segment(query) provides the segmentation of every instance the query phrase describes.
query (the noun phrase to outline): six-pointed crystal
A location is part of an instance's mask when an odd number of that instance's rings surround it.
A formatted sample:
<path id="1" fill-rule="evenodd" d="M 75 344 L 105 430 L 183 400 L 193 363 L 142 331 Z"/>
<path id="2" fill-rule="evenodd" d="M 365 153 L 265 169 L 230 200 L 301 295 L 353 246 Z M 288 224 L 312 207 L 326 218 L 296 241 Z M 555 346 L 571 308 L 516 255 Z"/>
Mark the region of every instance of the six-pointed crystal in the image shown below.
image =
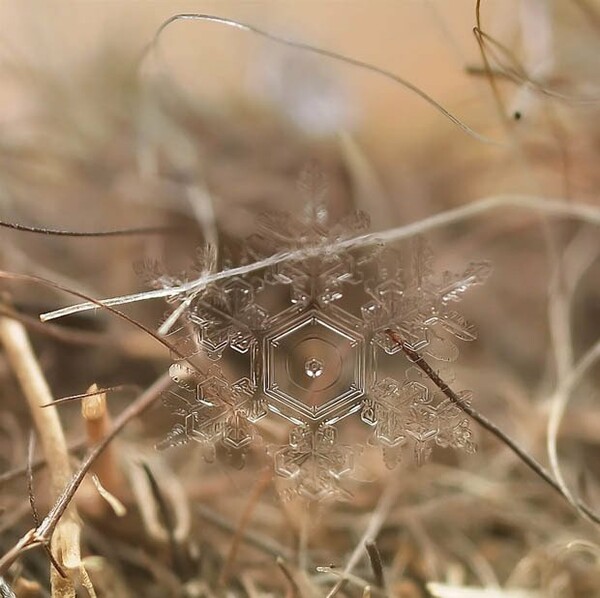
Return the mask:
<path id="1" fill-rule="evenodd" d="M 247 240 L 245 261 L 263 259 L 287 252 L 291 256 L 251 275 L 225 277 L 190 295 L 182 329 L 187 331 L 180 352 L 191 358 L 216 362 L 210 369 L 193 371 L 181 362 L 173 366 L 173 377 L 179 388 L 166 397 L 179 421 L 162 445 L 167 446 L 194 440 L 202 446 L 208 458 L 221 457 L 241 467 L 254 439 L 259 436 L 260 420 L 270 412 L 283 417 L 293 425 L 288 444 L 272 449 L 275 473 L 286 480 L 295 494 L 314 500 L 343 494 L 339 481 L 353 470 L 355 450 L 339 442 L 336 423 L 356 412 L 372 431 L 372 441 L 381 448 L 387 466 L 395 466 L 406 446 L 411 447 L 417 463 L 422 463 L 436 446 L 475 450 L 469 423 L 463 411 L 422 378 L 410 379 L 411 366 L 402 361 L 402 351 L 389 330 L 427 358 L 444 361 L 454 361 L 459 351 L 452 338 L 467 341 L 476 339 L 475 327 L 453 308 L 470 287 L 483 283 L 490 270 L 486 263 L 471 264 L 460 276 L 445 271 L 439 278 L 434 272 L 431 253 L 421 239 L 404 248 L 385 246 L 355 251 L 345 241 L 365 228 L 364 214 L 346 218 L 343 224 L 331 222 L 322 204 L 295 217 L 276 214 L 260 219 L 255 234 Z M 471 400 L 470 393 L 460 393 L 465 404 Z"/>
<path id="2" fill-rule="evenodd" d="M 329 416 L 350 410 L 358 404 L 365 391 L 365 371 L 364 338 L 354 330 L 340 321 L 318 310 L 314 309 L 283 322 L 265 337 L 264 362 L 264 392 L 271 399 L 274 410 L 285 416 L 298 417 L 302 420 L 319 421 Z"/>

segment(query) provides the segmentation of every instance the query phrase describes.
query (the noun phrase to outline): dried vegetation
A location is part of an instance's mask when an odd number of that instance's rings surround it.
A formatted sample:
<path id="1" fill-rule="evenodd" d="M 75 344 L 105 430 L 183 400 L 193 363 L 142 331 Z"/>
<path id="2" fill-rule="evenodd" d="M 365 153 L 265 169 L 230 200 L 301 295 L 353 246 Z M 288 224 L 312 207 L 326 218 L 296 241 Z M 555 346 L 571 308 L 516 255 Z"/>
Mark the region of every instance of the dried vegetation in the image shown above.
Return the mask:
<path id="1" fill-rule="evenodd" d="M 427 32 L 450 48 L 471 48 L 456 64 L 462 91 L 437 98 L 493 144 L 480 141 L 433 110 L 434 126 L 415 126 L 403 140 L 381 138 L 401 112 L 350 119 L 346 107 L 361 100 L 334 87 L 337 71 L 323 54 L 305 62 L 306 51 L 261 38 L 268 53 L 282 52 L 270 76 L 296 92 L 292 99 L 270 80 L 270 103 L 237 94 L 217 102 L 190 91 L 170 71 L 169 56 L 153 55 L 140 66 L 139 51 L 104 42 L 93 57 L 58 68 L 46 60 L 8 53 L 2 57 L 2 79 L 13 93 L 4 100 L 11 111 L 0 127 L 0 220 L 61 231 L 122 231 L 118 235 L 85 237 L 0 228 L 0 596 L 7 596 L 291 596 L 391 596 L 401 598 L 586 598 L 600 595 L 600 548 L 594 510 L 600 510 L 600 411 L 598 404 L 600 341 L 600 205 L 598 198 L 600 77 L 595 66 L 600 44 L 600 5 L 594 0 L 523 0 L 507 10 L 492 2 L 471 7 L 460 27 L 450 26 L 445 2 L 414 3 L 401 9 L 427 16 Z M 406 459 L 389 471 L 376 451 L 366 448 L 345 487 L 345 501 L 283 500 L 266 445 L 286 440 L 290 426 L 280 417 L 261 424 L 266 443 L 253 448 L 242 471 L 207 461 L 193 443 L 161 453 L 153 448 L 174 423 L 159 399 L 172 385 L 168 371 L 174 356 L 157 329 L 177 304 L 159 299 L 96 309 L 41 323 L 39 315 L 72 303 L 140 292 L 144 286 L 133 265 L 158 257 L 169 273 L 188 269 L 200 247 L 219 247 L 218 269 L 239 258 L 261 212 L 276 210 L 302 213 L 304 197 L 296 182 L 307 163 L 317 163 L 327 178 L 326 204 L 334 222 L 356 209 L 368 212 L 378 237 L 391 242 L 423 235 L 439 258 L 437 267 L 459 268 L 470 259 L 492 261 L 494 275 L 464 303 L 463 313 L 479 327 L 479 339 L 463 348 L 450 387 L 474 389 L 476 454 L 436 449 L 423 468 Z M 173 23 L 172 30 L 202 31 L 207 22 Z M 411 97 L 397 82 L 378 92 Z M 359 82 L 378 81 L 382 73 L 362 72 Z M 354 76 L 358 65 L 338 66 Z M 404 352 L 417 365 L 421 355 Z M 203 251 L 201 266 L 213 265 Z"/>

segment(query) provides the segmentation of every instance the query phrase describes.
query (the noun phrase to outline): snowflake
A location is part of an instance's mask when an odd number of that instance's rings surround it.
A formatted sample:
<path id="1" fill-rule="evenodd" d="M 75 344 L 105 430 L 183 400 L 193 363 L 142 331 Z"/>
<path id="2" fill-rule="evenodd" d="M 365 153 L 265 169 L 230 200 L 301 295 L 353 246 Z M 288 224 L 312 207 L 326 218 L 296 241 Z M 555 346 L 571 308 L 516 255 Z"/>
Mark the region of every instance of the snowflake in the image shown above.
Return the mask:
<path id="1" fill-rule="evenodd" d="M 271 415 L 288 421 L 292 425 L 288 443 L 270 448 L 276 474 L 287 484 L 287 492 L 313 500 L 345 494 L 339 482 L 352 472 L 357 449 L 339 442 L 338 422 L 353 415 L 366 425 L 389 467 L 395 466 L 408 446 L 419 465 L 428 458 L 434 446 L 472 451 L 476 450 L 465 413 L 421 375 L 414 379 L 415 366 L 403 357 L 401 348 L 386 331 L 392 330 L 416 351 L 441 363 L 455 361 L 459 350 L 454 340 L 473 341 L 476 337 L 475 327 L 453 308 L 470 288 L 485 281 L 490 269 L 487 263 L 471 263 L 462 273 L 435 275 L 431 251 L 421 238 L 401 247 L 379 244 L 373 250 L 352 241 L 367 229 L 368 219 L 360 212 L 333 224 L 315 189 L 301 216 L 275 213 L 261 217 L 255 233 L 246 240 L 242 264 L 259 261 L 277 254 L 286 258 L 253 274 L 222 278 L 185 297 L 178 352 L 189 358 L 172 365 L 172 376 L 178 387 L 166 398 L 178 421 L 160 447 L 174 446 L 193 440 L 202 445 L 207 459 L 221 458 L 241 468 L 253 444 L 260 436 L 260 420 Z M 190 363 L 197 358 L 213 365 L 202 375 Z M 469 391 L 458 394 L 467 405 L 472 399 Z"/>

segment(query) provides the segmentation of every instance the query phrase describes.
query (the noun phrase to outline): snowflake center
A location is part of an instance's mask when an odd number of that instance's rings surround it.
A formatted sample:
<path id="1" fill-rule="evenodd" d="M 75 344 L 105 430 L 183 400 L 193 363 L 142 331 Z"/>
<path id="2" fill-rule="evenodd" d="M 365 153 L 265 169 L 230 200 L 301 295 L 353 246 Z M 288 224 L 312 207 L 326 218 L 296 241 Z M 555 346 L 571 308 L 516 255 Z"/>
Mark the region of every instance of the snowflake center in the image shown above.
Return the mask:
<path id="1" fill-rule="evenodd" d="M 310 403 L 315 402 L 320 403 L 322 399 L 320 393 L 327 391 L 337 384 L 341 384 L 347 378 L 344 374 L 342 361 L 339 349 L 336 345 L 322 338 L 312 335 L 300 340 L 295 344 L 289 345 L 290 352 L 287 358 L 287 371 L 290 381 L 300 388 L 305 390 L 309 394 L 303 398 Z"/>
<path id="2" fill-rule="evenodd" d="M 324 370 L 324 364 L 318 359 L 310 357 L 312 358 L 307 359 L 304 366 L 306 375 L 311 378 L 318 378 L 323 374 Z"/>

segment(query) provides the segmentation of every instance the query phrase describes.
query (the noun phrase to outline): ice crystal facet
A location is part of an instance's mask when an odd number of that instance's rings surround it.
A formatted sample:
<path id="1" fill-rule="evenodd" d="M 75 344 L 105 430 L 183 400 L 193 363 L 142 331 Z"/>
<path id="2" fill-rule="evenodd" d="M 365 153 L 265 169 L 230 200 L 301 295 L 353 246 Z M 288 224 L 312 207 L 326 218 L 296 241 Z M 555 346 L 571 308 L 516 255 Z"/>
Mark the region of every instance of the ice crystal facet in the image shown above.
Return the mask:
<path id="1" fill-rule="evenodd" d="M 254 343 L 256 334 L 264 328 L 268 317 L 266 312 L 254 302 L 254 290 L 251 284 L 244 280 L 236 278 L 219 284 L 212 284 L 201 293 L 196 295 L 190 304 L 188 316 L 197 333 L 197 340 L 210 359 L 219 360 L 225 348 L 228 347 L 241 353 L 246 353 Z"/>
<path id="2" fill-rule="evenodd" d="M 283 254 L 284 259 L 251 275 L 225 277 L 186 297 L 179 353 L 214 364 L 202 375 L 181 361 L 173 365 L 172 373 L 178 388 L 166 398 L 179 421 L 161 446 L 171 446 L 194 440 L 203 446 L 208 459 L 219 457 L 241 468 L 254 440 L 260 436 L 261 419 L 270 413 L 283 418 L 292 425 L 288 443 L 270 449 L 276 474 L 286 481 L 288 491 L 312 499 L 343 495 L 340 480 L 352 472 L 356 450 L 338 440 L 338 422 L 354 414 L 372 433 L 372 442 L 381 448 L 387 466 L 394 466 L 408 447 L 419 464 L 425 461 L 435 446 L 473 451 L 474 445 L 468 421 L 463 411 L 422 378 L 411 379 L 412 368 L 388 330 L 426 357 L 447 363 L 457 358 L 458 350 L 454 340 L 470 341 L 476 339 L 475 327 L 454 309 L 467 290 L 485 280 L 490 270 L 487 263 L 472 263 L 460 274 L 434 272 L 432 253 L 421 238 L 399 247 L 381 244 L 367 249 L 346 241 L 364 232 L 368 221 L 364 214 L 356 214 L 334 224 L 322 204 L 312 201 L 301 216 L 272 214 L 261 217 L 255 233 L 245 241 L 245 263 Z M 463 391 L 460 398 L 468 404 L 472 395 Z"/>
<path id="3" fill-rule="evenodd" d="M 264 392 L 269 398 L 272 409 L 277 411 L 299 425 L 304 421 L 317 422 L 338 413 L 346 411 L 358 405 L 365 391 L 364 339 L 356 331 L 360 325 L 359 321 L 354 322 L 341 310 L 332 308 L 323 310 L 313 308 L 278 324 L 264 339 Z"/>
<path id="4" fill-rule="evenodd" d="M 184 365 L 176 363 L 171 368 L 171 376 L 178 387 L 165 397 L 165 402 L 182 421 L 176 424 L 166 438 L 157 447 L 162 448 L 184 444 L 193 439 L 202 445 L 206 459 L 212 461 L 217 455 L 239 468 L 244 465 L 246 454 L 256 434 L 252 423 L 258 418 L 252 398 L 252 387 L 246 379 L 238 380 L 235 384 L 231 384 L 226 380 L 222 371 L 217 365 L 211 366 L 206 376 L 200 376 L 197 371 Z"/>

